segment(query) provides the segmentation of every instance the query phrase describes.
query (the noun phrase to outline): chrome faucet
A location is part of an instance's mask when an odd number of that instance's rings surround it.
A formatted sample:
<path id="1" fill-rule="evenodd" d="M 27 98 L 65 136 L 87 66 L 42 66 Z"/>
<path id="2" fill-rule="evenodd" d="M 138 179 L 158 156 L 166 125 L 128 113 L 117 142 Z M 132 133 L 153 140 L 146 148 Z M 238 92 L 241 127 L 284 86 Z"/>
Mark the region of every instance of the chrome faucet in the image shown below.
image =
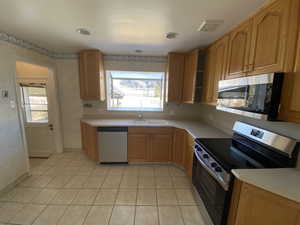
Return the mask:
<path id="1" fill-rule="evenodd" d="M 144 118 L 143 119 L 143 114 L 142 113 L 138 113 L 138 115 L 137 115 L 139 120 L 143 120 Z"/>

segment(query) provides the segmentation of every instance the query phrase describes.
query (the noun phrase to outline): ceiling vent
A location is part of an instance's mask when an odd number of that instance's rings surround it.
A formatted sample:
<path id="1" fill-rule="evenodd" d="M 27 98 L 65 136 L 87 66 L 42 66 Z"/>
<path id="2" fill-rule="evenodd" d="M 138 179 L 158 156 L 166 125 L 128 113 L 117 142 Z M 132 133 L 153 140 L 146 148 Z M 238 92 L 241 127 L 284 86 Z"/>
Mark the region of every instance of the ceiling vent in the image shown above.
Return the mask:
<path id="1" fill-rule="evenodd" d="M 199 32 L 212 32 L 216 30 L 220 25 L 224 23 L 224 21 L 222 20 L 204 20 L 201 24 L 198 29 Z"/>

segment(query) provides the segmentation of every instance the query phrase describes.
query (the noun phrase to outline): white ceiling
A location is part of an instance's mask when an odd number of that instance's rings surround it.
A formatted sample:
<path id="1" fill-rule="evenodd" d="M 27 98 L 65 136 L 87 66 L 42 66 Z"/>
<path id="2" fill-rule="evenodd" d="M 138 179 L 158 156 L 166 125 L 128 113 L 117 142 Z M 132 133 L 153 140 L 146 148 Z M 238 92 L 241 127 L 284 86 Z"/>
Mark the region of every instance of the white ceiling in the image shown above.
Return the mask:
<path id="1" fill-rule="evenodd" d="M 265 0 L 0 0 L 0 31 L 4 31 L 17 37 L 32 42 L 55 52 L 74 53 L 83 48 L 98 48 L 107 54 L 135 54 L 134 50 L 139 49 L 143 50 L 143 55 L 164 55 L 170 51 L 185 51 L 197 47 L 207 45 L 219 37 L 232 26 L 237 24 L 261 6 Z M 202 21 L 206 19 L 224 20 L 224 24 L 219 27 L 216 32 L 206 33 L 196 31 Z M 91 31 L 92 36 L 82 36 L 74 30 L 83 27 Z M 174 40 L 166 40 L 165 34 L 171 31 L 179 33 L 179 37 Z"/>

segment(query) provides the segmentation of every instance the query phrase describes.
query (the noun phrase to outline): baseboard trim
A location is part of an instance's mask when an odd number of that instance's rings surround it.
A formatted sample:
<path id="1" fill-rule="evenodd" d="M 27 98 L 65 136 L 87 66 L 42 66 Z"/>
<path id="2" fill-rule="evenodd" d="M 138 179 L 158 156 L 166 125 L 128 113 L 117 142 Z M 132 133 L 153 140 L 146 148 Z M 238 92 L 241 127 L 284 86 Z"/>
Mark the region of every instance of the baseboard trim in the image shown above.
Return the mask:
<path id="1" fill-rule="evenodd" d="M 29 153 L 29 157 L 35 158 L 33 157 L 42 158 L 47 158 L 51 156 L 51 154 L 54 154 L 51 152 L 35 151 L 30 151 Z"/>
<path id="2" fill-rule="evenodd" d="M 0 191 L 0 196 L 10 191 L 11 190 L 20 183 L 30 176 L 31 176 L 29 172 L 27 172 L 25 173 L 17 178 L 17 179 L 9 184 L 1 190 Z"/>

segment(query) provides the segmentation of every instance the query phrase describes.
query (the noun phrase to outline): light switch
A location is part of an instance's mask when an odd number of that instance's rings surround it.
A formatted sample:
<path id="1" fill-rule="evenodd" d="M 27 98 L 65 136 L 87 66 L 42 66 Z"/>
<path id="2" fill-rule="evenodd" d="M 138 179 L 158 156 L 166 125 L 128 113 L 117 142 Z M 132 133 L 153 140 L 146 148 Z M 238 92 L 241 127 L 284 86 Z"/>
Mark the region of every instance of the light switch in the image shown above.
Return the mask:
<path id="1" fill-rule="evenodd" d="M 2 98 L 8 98 L 8 90 L 2 90 L 1 93 Z"/>

